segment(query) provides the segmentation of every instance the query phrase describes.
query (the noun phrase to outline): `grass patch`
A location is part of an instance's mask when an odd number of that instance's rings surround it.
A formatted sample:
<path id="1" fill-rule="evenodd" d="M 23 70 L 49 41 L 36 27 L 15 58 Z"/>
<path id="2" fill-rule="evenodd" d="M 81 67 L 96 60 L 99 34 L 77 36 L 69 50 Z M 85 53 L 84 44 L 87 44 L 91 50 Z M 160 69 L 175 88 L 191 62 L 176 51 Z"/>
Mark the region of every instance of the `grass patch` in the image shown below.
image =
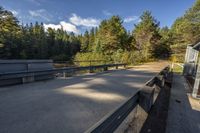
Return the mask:
<path id="1" fill-rule="evenodd" d="M 173 71 L 175 73 L 182 74 L 183 70 L 184 69 L 180 66 L 176 64 L 174 64 Z"/>

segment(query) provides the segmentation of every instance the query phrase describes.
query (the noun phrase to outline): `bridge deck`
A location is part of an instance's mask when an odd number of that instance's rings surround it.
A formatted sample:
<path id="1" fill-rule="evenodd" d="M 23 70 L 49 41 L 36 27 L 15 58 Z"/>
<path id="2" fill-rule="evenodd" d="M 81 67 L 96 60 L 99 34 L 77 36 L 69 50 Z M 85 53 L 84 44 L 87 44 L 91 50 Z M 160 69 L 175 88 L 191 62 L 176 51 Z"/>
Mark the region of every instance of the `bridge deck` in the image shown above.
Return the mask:
<path id="1" fill-rule="evenodd" d="M 155 63 L 150 63 L 136 67 L 132 69 L 112 71 L 107 73 L 93 74 L 73 77 L 65 79 L 58 79 L 21 85 L 0 88 L 0 133 L 61 133 L 72 132 L 70 133 L 82 132 L 86 130 L 109 112 L 117 107 L 135 93 L 135 91 L 139 88 L 157 72 L 166 66 L 167 62 L 159 62 Z"/>

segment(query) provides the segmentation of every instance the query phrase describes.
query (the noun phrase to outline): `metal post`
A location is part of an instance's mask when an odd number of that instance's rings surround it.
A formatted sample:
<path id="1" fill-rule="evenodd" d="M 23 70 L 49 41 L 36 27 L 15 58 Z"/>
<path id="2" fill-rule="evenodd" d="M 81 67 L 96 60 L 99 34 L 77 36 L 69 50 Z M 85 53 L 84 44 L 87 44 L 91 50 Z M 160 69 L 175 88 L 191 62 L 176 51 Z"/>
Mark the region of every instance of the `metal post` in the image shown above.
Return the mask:
<path id="1" fill-rule="evenodd" d="M 118 69 L 118 65 L 116 65 L 116 69 Z"/>
<path id="2" fill-rule="evenodd" d="M 184 66 L 183 71 L 183 75 L 187 75 L 188 73 L 188 65 L 190 57 L 189 55 L 190 55 L 192 48 L 191 46 L 187 46 L 185 57 Z"/>
<path id="3" fill-rule="evenodd" d="M 199 63 L 198 65 L 196 75 L 195 81 L 192 94 L 192 97 L 197 98 L 197 94 L 199 89 L 200 75 L 200 65 Z M 200 63 L 200 59 L 199 62 Z"/>
<path id="4" fill-rule="evenodd" d="M 25 63 L 26 67 L 26 71 L 29 71 L 29 63 Z"/>
<path id="5" fill-rule="evenodd" d="M 185 57 L 185 63 L 188 63 L 189 61 L 189 55 L 192 48 L 191 46 L 187 46 Z"/>
<path id="6" fill-rule="evenodd" d="M 104 71 L 107 71 L 108 69 L 109 68 L 105 66 L 104 69 Z"/>
<path id="7" fill-rule="evenodd" d="M 92 61 L 90 59 L 90 68 L 89 72 L 91 73 L 95 72 L 93 70 L 93 68 L 91 64 Z"/>
<path id="8" fill-rule="evenodd" d="M 66 78 L 67 76 L 66 72 L 63 72 L 63 77 Z"/>

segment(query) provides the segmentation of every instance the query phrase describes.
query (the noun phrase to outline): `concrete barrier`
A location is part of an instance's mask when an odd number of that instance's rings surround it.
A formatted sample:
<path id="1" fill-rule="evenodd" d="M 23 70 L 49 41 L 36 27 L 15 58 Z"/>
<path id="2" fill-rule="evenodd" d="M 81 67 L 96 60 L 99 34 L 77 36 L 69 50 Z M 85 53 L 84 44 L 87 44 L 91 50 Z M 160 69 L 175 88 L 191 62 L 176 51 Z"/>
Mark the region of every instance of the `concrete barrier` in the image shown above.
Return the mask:
<path id="1" fill-rule="evenodd" d="M 64 77 L 74 74 L 75 72 L 84 71 L 88 70 L 93 71 L 97 69 L 102 69 L 112 67 L 120 66 L 124 66 L 125 65 L 124 63 L 118 64 L 109 64 L 92 66 L 76 67 L 55 68 L 53 68 L 53 62 L 50 60 L 38 60 L 40 61 L 34 60 L 29 60 L 27 61 L 23 60 L 17 61 L 19 60 L 10 60 L 10 62 L 7 60 L 3 61 L 1 60 L 2 67 L 0 69 L 1 69 L 0 74 L 0 86 L 10 85 L 15 84 L 26 83 L 36 81 L 44 80 L 53 78 L 57 75 L 56 74 L 62 73 Z"/>
<path id="2" fill-rule="evenodd" d="M 0 60 L 0 73 L 1 75 L 10 73 L 23 72 L 38 71 L 45 70 L 49 70 L 53 69 L 53 61 L 51 60 Z M 0 81 L 0 86 L 11 85 L 15 84 L 26 83 L 36 81 L 43 80 L 47 79 L 52 78 L 54 77 L 52 72 L 48 72 L 46 73 L 41 73 L 38 75 L 33 74 L 35 73 L 31 73 L 25 76 L 14 76 L 10 78 L 1 78 Z"/>
<path id="3" fill-rule="evenodd" d="M 0 60 L 0 73 L 14 72 L 21 71 L 28 71 L 41 70 L 52 69 L 53 67 L 53 61 L 51 60 Z"/>

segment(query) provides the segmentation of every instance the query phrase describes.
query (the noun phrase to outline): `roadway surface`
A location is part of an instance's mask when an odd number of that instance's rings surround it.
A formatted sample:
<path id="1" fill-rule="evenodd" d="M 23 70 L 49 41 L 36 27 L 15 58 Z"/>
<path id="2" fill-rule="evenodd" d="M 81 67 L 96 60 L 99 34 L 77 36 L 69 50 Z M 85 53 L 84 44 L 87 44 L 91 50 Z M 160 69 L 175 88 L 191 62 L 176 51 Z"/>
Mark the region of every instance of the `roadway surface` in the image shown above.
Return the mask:
<path id="1" fill-rule="evenodd" d="M 158 72 L 168 64 L 165 62 L 158 62 L 156 63 L 150 63 L 125 70 L 113 70 L 105 73 L 91 74 L 79 76 L 76 76 L 64 79 L 57 79 L 20 85 L 5 87 L 0 87 L 0 133 L 80 133 L 85 131 L 97 122 L 104 116 L 115 109 L 127 100 L 131 96 L 151 78 Z"/>

